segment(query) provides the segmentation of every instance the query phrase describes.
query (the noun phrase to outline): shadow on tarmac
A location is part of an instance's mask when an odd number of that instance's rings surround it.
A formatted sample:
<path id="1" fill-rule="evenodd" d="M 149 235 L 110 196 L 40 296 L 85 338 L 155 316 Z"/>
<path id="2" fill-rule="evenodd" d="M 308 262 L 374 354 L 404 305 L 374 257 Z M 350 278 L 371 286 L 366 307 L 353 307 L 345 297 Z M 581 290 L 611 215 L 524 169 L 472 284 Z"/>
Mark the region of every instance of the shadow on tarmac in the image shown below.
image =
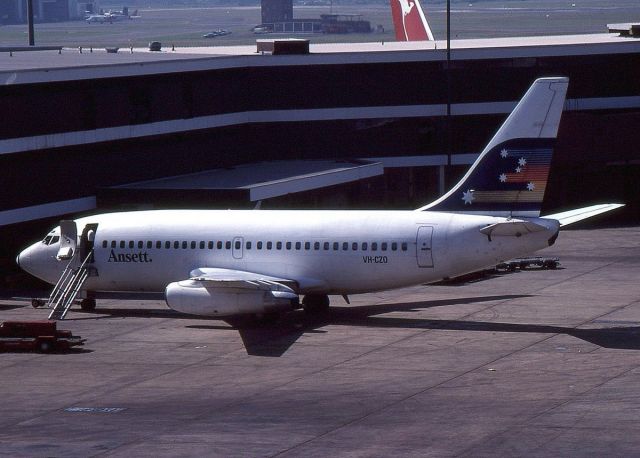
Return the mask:
<path id="1" fill-rule="evenodd" d="M 286 314 L 273 322 L 262 322 L 248 319 L 224 320 L 224 325 L 220 319 L 187 315 L 168 309 L 149 309 L 99 308 L 94 312 L 73 311 L 77 313 L 85 313 L 89 316 L 70 320 L 106 319 L 120 317 L 162 318 L 198 320 L 204 324 L 188 325 L 187 328 L 205 330 L 237 330 L 249 355 L 272 357 L 282 356 L 302 335 L 312 333 L 326 333 L 321 328 L 327 325 L 338 325 L 383 328 L 495 332 L 551 334 L 561 334 L 568 335 L 605 348 L 636 350 L 640 349 L 640 326 L 612 327 L 585 329 L 548 325 L 492 322 L 460 320 L 443 320 L 400 317 L 378 316 L 393 312 L 417 312 L 422 309 L 460 304 L 516 299 L 531 296 L 527 295 L 500 295 L 459 298 L 443 300 L 358 306 L 332 306 L 328 311 L 317 314 L 307 314 L 300 309 Z M 0 309 L 11 307 L 2 305 Z"/>

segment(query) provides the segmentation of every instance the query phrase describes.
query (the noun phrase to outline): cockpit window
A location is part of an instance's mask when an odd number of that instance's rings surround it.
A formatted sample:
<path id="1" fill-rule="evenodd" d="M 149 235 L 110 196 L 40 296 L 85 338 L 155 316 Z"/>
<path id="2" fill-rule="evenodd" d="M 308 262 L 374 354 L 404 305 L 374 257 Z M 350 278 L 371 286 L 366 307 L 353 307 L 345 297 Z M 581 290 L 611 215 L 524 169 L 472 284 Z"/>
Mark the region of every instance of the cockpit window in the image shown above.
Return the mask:
<path id="1" fill-rule="evenodd" d="M 43 243 L 46 245 L 50 245 L 54 244 L 58 242 L 60 238 L 61 237 L 57 235 L 53 235 L 49 234 L 43 239 L 42 243 Z"/>

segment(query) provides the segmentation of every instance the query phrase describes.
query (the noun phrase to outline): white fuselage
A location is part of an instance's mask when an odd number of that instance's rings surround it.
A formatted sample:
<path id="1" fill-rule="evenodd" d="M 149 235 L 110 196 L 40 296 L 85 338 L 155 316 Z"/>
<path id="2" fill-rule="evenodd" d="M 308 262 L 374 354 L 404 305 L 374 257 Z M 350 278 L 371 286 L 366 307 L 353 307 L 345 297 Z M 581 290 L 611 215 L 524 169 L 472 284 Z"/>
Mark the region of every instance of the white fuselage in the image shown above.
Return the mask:
<path id="1" fill-rule="evenodd" d="M 80 234 L 85 224 L 96 224 L 93 263 L 98 275 L 88 278 L 85 289 L 95 291 L 136 291 L 163 292 L 169 283 L 189 278 L 194 269 L 210 267 L 251 272 L 296 281 L 298 294 L 353 294 L 432 282 L 478 270 L 504 260 L 528 254 L 545 247 L 558 230 L 557 221 L 536 219 L 547 230 L 516 236 L 495 236 L 490 238 L 478 231 L 488 225 L 504 221 L 505 218 L 420 211 L 369 211 L 167 210 L 105 214 L 75 220 Z M 19 260 L 22 267 L 36 276 L 54 284 L 67 263 L 56 260 L 58 245 L 39 242 L 22 252 Z"/>

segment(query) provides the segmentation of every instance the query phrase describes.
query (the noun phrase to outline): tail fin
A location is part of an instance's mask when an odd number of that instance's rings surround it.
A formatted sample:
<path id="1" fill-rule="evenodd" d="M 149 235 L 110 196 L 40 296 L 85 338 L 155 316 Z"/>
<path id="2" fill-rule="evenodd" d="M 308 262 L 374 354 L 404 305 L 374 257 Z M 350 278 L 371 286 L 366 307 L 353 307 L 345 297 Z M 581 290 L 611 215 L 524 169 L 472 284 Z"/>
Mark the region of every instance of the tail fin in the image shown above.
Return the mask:
<path id="1" fill-rule="evenodd" d="M 537 79 L 533 84 L 488 144 L 470 169 L 458 184 L 441 198 L 417 210 L 423 210 L 481 214 L 500 216 L 539 216 L 548 178 L 554 145 L 562 112 L 569 80 L 562 77 Z"/>
<path id="2" fill-rule="evenodd" d="M 394 27 L 397 41 L 433 41 L 434 38 L 421 6 L 419 0 L 390 0 Z"/>

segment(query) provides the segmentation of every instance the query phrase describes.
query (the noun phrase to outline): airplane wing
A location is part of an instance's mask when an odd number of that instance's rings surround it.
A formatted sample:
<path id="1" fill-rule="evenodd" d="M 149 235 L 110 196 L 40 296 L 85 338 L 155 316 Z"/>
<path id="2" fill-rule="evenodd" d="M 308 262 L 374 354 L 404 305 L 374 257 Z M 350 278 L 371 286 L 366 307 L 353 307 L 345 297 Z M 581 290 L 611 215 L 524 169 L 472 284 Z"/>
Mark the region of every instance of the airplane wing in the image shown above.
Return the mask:
<path id="1" fill-rule="evenodd" d="M 190 272 L 190 280 L 194 282 L 200 282 L 204 287 L 225 288 L 240 288 L 270 290 L 280 290 L 279 287 L 284 286 L 284 290 L 292 290 L 297 289 L 297 282 L 293 280 L 276 277 L 244 271 L 220 268 L 210 268 L 199 268 Z"/>
<path id="2" fill-rule="evenodd" d="M 595 205 L 578 209 L 562 212 L 541 217 L 547 219 L 553 219 L 559 221 L 561 227 L 569 224 L 601 214 L 624 206 L 624 204 L 615 204 L 611 203 L 609 204 L 605 204 Z"/>
<path id="3" fill-rule="evenodd" d="M 165 300 L 171 309 L 190 314 L 220 317 L 245 314 L 258 314 L 274 312 L 281 310 L 290 310 L 299 304 L 298 291 L 298 283 L 293 280 L 276 277 L 245 271 L 229 269 L 203 267 L 192 271 L 188 280 L 170 283 L 165 290 Z"/>

